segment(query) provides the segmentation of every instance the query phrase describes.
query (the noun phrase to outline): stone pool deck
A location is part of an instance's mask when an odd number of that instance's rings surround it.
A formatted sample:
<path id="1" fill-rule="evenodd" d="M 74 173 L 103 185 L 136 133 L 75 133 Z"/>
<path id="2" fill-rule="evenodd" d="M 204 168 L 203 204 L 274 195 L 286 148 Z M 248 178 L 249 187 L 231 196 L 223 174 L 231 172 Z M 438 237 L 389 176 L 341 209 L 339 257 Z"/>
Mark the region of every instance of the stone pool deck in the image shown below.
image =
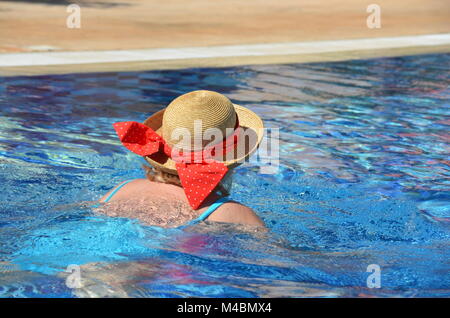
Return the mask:
<path id="1" fill-rule="evenodd" d="M 29 56 L 20 53 L 55 51 L 55 52 L 117 51 L 124 50 L 130 51 L 162 48 L 175 49 L 181 52 L 187 48 L 233 47 L 237 45 L 280 44 L 315 42 L 323 46 L 332 41 L 400 37 L 433 34 L 450 34 L 450 3 L 446 0 L 421 0 L 375 1 L 381 7 L 381 29 L 369 29 L 366 24 L 367 15 L 366 8 L 371 3 L 358 0 L 330 0 L 326 1 L 308 0 L 276 0 L 254 1 L 228 0 L 175 0 L 165 1 L 147 0 L 86 0 L 80 1 L 50 0 L 34 1 L 16 0 L 0 2 L 0 75 L 23 75 L 55 73 L 102 71 L 115 71 L 251 64 L 305 62 L 440 52 L 450 52 L 450 44 L 425 45 L 411 41 L 410 46 L 369 48 L 357 45 L 344 50 L 299 51 L 294 54 L 285 54 L 281 51 L 255 56 L 219 56 L 205 58 L 201 55 L 174 59 L 160 59 L 149 61 L 111 61 L 74 64 L 42 65 L 27 62 Z M 70 29 L 66 27 L 67 7 L 71 2 L 81 6 L 81 29 Z M 25 62 L 11 65 L 1 62 L 7 58 L 2 54 L 14 54 Z"/>

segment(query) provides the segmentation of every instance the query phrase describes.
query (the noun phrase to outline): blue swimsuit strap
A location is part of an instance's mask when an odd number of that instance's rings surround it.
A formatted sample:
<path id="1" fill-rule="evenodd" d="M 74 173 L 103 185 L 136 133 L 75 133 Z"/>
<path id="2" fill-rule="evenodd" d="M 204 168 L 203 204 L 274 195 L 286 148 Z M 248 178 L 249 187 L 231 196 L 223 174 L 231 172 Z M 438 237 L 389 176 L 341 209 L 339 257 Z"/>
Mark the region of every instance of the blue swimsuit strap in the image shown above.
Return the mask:
<path id="1" fill-rule="evenodd" d="M 99 203 L 92 205 L 93 208 L 97 208 L 99 207 L 101 203 L 105 203 L 109 201 L 117 192 L 118 191 L 126 184 L 134 180 L 127 180 L 118 185 L 108 196 L 105 200 Z"/>
<path id="2" fill-rule="evenodd" d="M 209 208 L 198 217 L 197 218 L 192 220 L 182 227 L 193 225 L 200 222 L 205 220 L 206 219 L 218 208 L 225 203 L 230 201 L 232 200 L 226 197 L 221 197 L 223 198 L 220 198 L 211 205 L 210 204 Z"/>
<path id="3" fill-rule="evenodd" d="M 105 203 L 109 201 L 123 186 L 132 181 L 134 180 L 128 180 L 126 181 L 125 181 L 117 186 L 108 196 L 103 202 Z"/>

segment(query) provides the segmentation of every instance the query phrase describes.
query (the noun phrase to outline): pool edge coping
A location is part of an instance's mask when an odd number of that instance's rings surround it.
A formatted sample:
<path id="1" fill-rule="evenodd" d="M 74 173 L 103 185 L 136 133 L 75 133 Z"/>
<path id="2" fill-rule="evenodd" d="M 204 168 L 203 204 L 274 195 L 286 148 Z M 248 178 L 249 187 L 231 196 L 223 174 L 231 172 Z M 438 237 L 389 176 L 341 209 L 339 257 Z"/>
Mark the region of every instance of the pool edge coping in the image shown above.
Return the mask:
<path id="1" fill-rule="evenodd" d="M 176 55 L 167 59 L 158 57 L 147 60 L 136 60 L 112 62 L 65 64 L 58 60 L 52 65 L 34 65 L 0 66 L 0 75 L 1 77 L 83 73 L 106 72 L 148 71 L 153 70 L 173 70 L 177 69 L 210 67 L 214 68 L 250 65 L 279 64 L 323 62 L 386 57 L 439 53 L 450 53 L 450 34 L 445 33 L 426 36 L 441 36 L 445 40 L 432 44 L 422 44 L 408 45 L 413 37 L 397 37 L 407 39 L 406 43 L 397 47 L 390 47 L 370 48 L 364 47 L 364 43 L 371 42 L 375 39 L 342 40 L 330 42 L 355 42 L 354 48 L 346 49 L 346 45 L 335 51 L 328 49 L 323 50 L 323 46 L 331 41 L 326 41 L 299 43 L 278 43 L 243 46 L 228 46 L 204 48 L 213 52 L 213 56 L 207 57 L 196 57 L 195 54 L 189 57 L 182 57 L 182 50 L 198 50 L 202 48 L 189 48 L 169 49 Z M 236 49 L 252 47 L 262 47 L 266 49 L 272 45 L 280 47 L 266 54 L 252 55 L 241 55 L 217 56 L 217 48 L 231 48 L 231 53 Z M 94 51 L 90 52 L 82 51 L 77 52 L 20 53 L 14 54 L 0 54 L 0 58 L 7 55 L 11 56 L 26 57 L 34 54 L 38 57 L 43 54 L 64 56 L 90 54 L 102 54 L 106 51 Z M 280 54 L 282 49 L 288 45 L 300 45 L 305 44 L 308 52 Z M 137 50 L 142 53 L 160 50 L 163 54 L 165 49 L 155 49 L 153 50 Z M 129 52 L 133 51 L 107 51 L 112 53 Z M 308 51 L 308 47 L 311 43 L 313 46 Z M 417 36 L 416 40 L 425 36 Z M 387 38 L 377 38 L 382 41 Z M 314 51 L 314 45 L 318 47 Z M 388 38 L 391 40 L 397 38 Z"/>

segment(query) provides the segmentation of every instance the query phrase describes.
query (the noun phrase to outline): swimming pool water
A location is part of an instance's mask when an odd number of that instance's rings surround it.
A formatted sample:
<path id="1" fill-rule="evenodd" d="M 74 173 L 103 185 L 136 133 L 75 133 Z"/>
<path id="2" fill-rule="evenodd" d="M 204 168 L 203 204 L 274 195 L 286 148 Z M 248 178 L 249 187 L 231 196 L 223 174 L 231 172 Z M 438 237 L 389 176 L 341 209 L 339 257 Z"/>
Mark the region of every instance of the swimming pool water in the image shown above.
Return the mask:
<path id="1" fill-rule="evenodd" d="M 162 71 L 78 74 L 0 78 L 0 203 L 0 297 L 90 297 L 94 296 L 169 297 L 199 296 L 203 297 L 402 296 L 450 296 L 450 207 L 449 203 L 450 175 L 450 103 L 449 76 L 450 54 L 429 55 L 324 63 L 208 68 Z M 116 121 L 129 120 L 143 121 L 148 115 L 162 108 L 179 95 L 195 89 L 207 89 L 221 92 L 237 103 L 252 109 L 264 119 L 267 127 L 280 127 L 280 167 L 276 174 L 260 174 L 256 165 L 249 163 L 237 169 L 232 197 L 252 207 L 263 218 L 270 230 L 267 234 L 234 231 L 230 226 L 209 224 L 185 231 L 144 226 L 133 220 L 95 216 L 90 208 L 72 203 L 95 200 L 120 181 L 144 176 L 140 166 L 143 160 L 120 146 L 111 124 Z M 67 288 L 63 273 L 69 264 L 80 264 L 84 289 Z M 377 264 L 381 270 L 381 288 L 367 288 L 367 266 Z"/>

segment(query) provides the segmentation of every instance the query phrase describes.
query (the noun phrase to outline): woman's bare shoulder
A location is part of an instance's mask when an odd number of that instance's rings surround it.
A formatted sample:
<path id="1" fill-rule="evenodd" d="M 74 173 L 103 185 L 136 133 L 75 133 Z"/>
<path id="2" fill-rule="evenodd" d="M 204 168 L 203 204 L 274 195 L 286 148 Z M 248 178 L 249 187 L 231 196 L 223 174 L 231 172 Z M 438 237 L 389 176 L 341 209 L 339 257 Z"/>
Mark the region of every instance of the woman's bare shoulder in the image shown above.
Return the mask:
<path id="1" fill-rule="evenodd" d="M 265 227 L 264 223 L 257 215 L 252 209 L 238 202 L 234 201 L 229 201 L 221 206 L 208 217 L 209 221 L 219 222 L 236 223 Z"/>

